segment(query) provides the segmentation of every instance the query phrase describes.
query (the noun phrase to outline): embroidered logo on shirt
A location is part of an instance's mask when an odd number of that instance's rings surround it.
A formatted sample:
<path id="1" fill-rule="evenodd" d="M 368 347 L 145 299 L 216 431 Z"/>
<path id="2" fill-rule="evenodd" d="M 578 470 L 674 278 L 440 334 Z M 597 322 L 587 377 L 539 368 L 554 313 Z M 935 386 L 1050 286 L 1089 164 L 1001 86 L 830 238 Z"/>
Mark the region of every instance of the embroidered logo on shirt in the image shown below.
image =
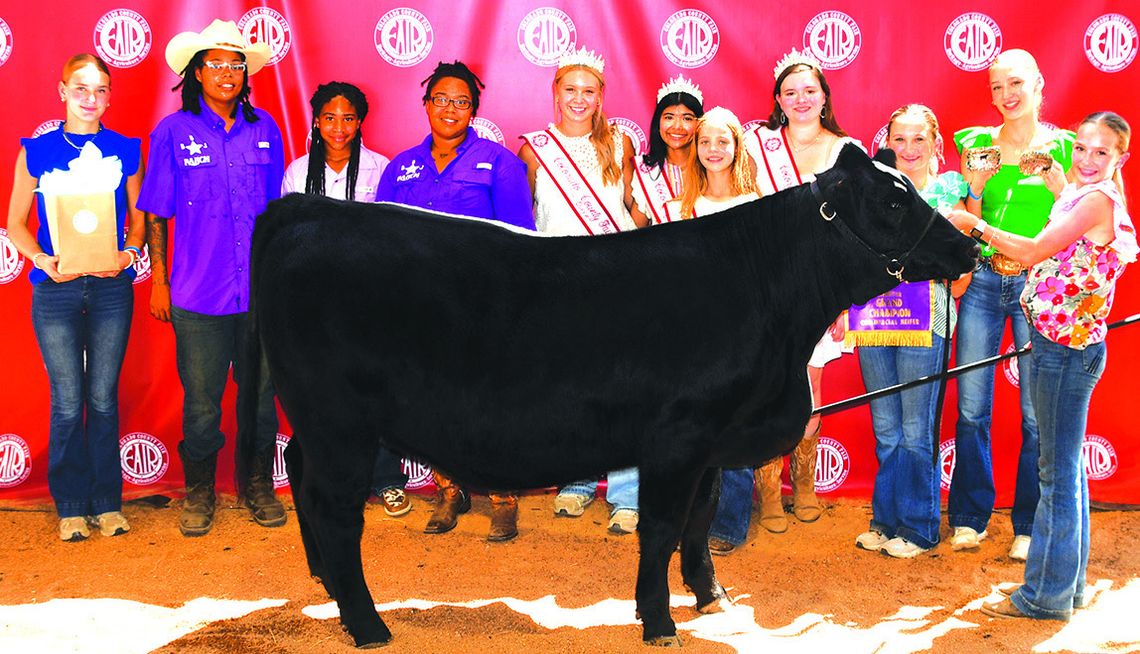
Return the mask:
<path id="1" fill-rule="evenodd" d="M 480 162 L 476 164 L 475 168 L 478 169 L 493 170 L 493 165 L 489 162 Z"/>
<path id="2" fill-rule="evenodd" d="M 203 155 L 202 150 L 208 148 L 208 143 L 197 143 L 192 133 L 189 137 L 189 144 L 184 143 L 179 145 L 180 149 L 187 151 L 192 156 L 183 159 L 184 166 L 192 167 L 211 162 L 211 158 L 209 154 Z"/>
<path id="3" fill-rule="evenodd" d="M 396 182 L 401 182 L 419 178 L 420 172 L 425 167 L 422 165 L 417 165 L 414 159 L 406 166 L 399 166 L 403 173 L 396 178 Z"/>
<path id="4" fill-rule="evenodd" d="M 257 145 L 259 149 L 270 149 L 270 143 L 265 141 L 259 141 Z"/>

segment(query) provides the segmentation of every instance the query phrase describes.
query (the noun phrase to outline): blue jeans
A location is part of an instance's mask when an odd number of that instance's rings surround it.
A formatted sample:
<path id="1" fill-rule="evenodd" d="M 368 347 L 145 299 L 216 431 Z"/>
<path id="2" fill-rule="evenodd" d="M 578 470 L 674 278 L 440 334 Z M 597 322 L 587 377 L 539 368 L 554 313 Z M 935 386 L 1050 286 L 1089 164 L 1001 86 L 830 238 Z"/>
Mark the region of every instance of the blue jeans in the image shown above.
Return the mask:
<path id="1" fill-rule="evenodd" d="M 33 286 L 32 323 L 49 378 L 51 399 L 50 409 L 48 480 L 49 488 L 61 518 L 91 515 L 121 510 L 122 478 L 119 444 L 118 380 L 127 344 L 133 308 L 132 281 L 124 274 L 113 278 L 85 276 L 62 284 L 47 280 Z"/>
<path id="2" fill-rule="evenodd" d="M 951 527 L 966 526 L 981 532 L 987 527 L 995 502 L 991 452 L 991 428 L 995 371 L 992 365 L 962 374 L 957 381 L 959 417 L 956 430 L 955 463 L 948 499 L 948 518 Z M 1006 321 L 1010 321 L 1015 345 L 1021 347 L 1028 343 L 1031 331 L 1018 302 L 1025 282 L 1025 273 L 1018 276 L 1000 276 L 983 263 L 974 274 L 972 281 L 959 303 L 957 361 L 959 365 L 997 355 Z M 1037 463 L 1038 451 L 1038 430 L 1033 401 L 1028 384 L 1020 383 L 1020 405 L 1022 417 L 1022 437 L 1011 518 L 1015 535 L 1031 534 L 1039 496 Z M 1020 380 L 1032 376 L 1032 356 L 1019 358 Z"/>
<path id="3" fill-rule="evenodd" d="M 639 479 L 637 467 L 632 467 L 610 472 L 607 476 L 607 487 L 606 500 L 612 507 L 611 513 L 621 509 L 638 510 L 638 495 Z M 559 493 L 567 493 L 584 495 L 594 497 L 597 487 L 597 481 L 578 481 L 559 489 Z"/>
<path id="4" fill-rule="evenodd" d="M 192 461 L 200 461 L 219 451 L 225 445 L 225 438 L 220 429 L 222 397 L 231 365 L 235 382 L 239 383 L 238 399 L 239 423 L 241 419 L 242 392 L 239 385 L 244 371 L 243 357 L 247 331 L 247 314 L 207 315 L 172 307 L 171 316 L 176 338 L 177 369 L 184 393 L 182 446 L 184 455 Z M 278 423 L 273 390 L 265 360 L 262 356 L 259 382 L 254 452 L 261 452 L 275 445 Z"/>
<path id="5" fill-rule="evenodd" d="M 720 494 L 712 525 L 710 527 L 709 536 L 737 545 L 743 544 L 747 538 L 752 510 L 755 478 L 753 468 L 726 468 L 722 470 Z"/>
<path id="6" fill-rule="evenodd" d="M 1035 332 L 1032 336 L 1034 366 L 1030 381 L 1040 427 L 1040 493 L 1025 570 L 1025 584 L 1010 598 L 1020 611 L 1035 618 L 1068 620 L 1074 608 L 1083 607 L 1087 565 L 1090 546 L 1089 495 L 1083 455 L 1083 444 L 1091 395 L 1104 370 L 1107 354 L 1104 342 L 1077 351 L 1057 344 Z"/>
<path id="7" fill-rule="evenodd" d="M 390 488 L 398 488 L 402 489 L 407 485 L 408 477 L 403 471 L 401 456 L 381 444 L 378 450 L 372 474 L 372 489 L 377 495 Z"/>
<path id="8" fill-rule="evenodd" d="M 874 482 L 870 528 L 879 531 L 889 538 L 899 536 L 928 550 L 939 543 L 940 505 L 940 470 L 935 454 L 939 435 L 933 425 L 939 387 L 939 383 L 929 383 L 873 400 L 870 406 L 879 467 Z M 931 347 L 859 347 L 857 351 L 866 390 L 870 392 L 940 372 L 945 339 L 933 333 Z"/>

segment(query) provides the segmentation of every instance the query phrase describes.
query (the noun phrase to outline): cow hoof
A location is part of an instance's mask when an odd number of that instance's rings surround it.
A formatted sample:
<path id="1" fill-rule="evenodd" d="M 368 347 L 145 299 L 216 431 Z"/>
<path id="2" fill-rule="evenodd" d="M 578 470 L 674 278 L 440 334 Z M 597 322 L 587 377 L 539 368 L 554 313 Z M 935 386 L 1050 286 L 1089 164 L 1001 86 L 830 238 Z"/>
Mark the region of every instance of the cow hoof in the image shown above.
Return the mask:
<path id="1" fill-rule="evenodd" d="M 682 641 L 678 635 L 674 635 L 670 636 L 661 636 L 649 639 L 644 642 L 648 645 L 658 647 L 677 648 L 682 646 Z"/>

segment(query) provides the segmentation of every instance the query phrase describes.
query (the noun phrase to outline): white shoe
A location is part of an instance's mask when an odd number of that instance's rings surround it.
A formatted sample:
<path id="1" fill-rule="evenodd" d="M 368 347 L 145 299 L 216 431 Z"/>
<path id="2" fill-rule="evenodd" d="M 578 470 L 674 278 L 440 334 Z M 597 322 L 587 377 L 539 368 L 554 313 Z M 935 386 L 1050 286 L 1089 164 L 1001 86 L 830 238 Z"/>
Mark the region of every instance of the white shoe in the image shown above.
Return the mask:
<path id="1" fill-rule="evenodd" d="M 951 547 L 955 551 L 966 549 L 975 549 L 980 546 L 980 542 L 987 537 L 988 532 L 984 530 L 980 533 L 972 528 L 963 526 L 954 528 L 954 533 L 950 540 Z"/>
<path id="2" fill-rule="evenodd" d="M 70 542 L 77 542 L 88 538 L 90 534 L 86 517 L 82 516 L 75 516 L 61 519 L 59 523 L 59 533 L 61 541 Z"/>
<path id="3" fill-rule="evenodd" d="M 130 530 L 130 526 L 124 515 L 119 511 L 112 511 L 99 514 L 95 518 L 94 523 L 99 529 L 101 534 L 105 537 L 111 537 L 121 535 L 126 533 Z"/>
<path id="4" fill-rule="evenodd" d="M 868 551 L 878 551 L 890 540 L 883 534 L 877 530 L 871 529 L 859 535 L 855 540 L 856 547 Z"/>
<path id="5" fill-rule="evenodd" d="M 924 548 L 901 537 L 895 537 L 882 545 L 881 551 L 886 554 L 894 558 L 901 558 L 905 559 L 912 558 L 929 550 Z"/>
<path id="6" fill-rule="evenodd" d="M 1026 561 L 1031 541 L 1031 537 L 1027 535 L 1018 535 L 1014 537 L 1009 553 L 1010 558 L 1020 561 Z"/>
<path id="7" fill-rule="evenodd" d="M 578 493 L 569 492 L 563 493 L 559 492 L 554 499 L 554 514 L 569 517 L 578 517 L 582 515 L 586 507 L 593 502 L 594 497 Z"/>
<path id="8" fill-rule="evenodd" d="M 608 524 L 608 531 L 617 535 L 632 534 L 636 532 L 639 516 L 638 511 L 630 509 L 618 509 L 613 514 Z"/>

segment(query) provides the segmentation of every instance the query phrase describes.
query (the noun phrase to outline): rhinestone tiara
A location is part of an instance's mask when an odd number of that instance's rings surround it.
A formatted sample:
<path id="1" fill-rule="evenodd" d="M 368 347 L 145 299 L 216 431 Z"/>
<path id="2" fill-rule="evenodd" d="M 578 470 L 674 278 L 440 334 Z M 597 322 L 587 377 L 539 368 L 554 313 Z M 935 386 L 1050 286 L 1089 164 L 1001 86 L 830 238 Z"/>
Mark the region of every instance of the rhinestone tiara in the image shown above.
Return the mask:
<path id="1" fill-rule="evenodd" d="M 691 80 L 687 79 L 682 75 L 679 74 L 661 86 L 657 94 L 657 102 L 661 102 L 662 99 L 668 95 L 675 93 L 685 93 L 690 95 L 697 99 L 697 101 L 703 105 L 703 96 L 698 85 Z"/>
<path id="2" fill-rule="evenodd" d="M 576 65 L 588 67 L 595 70 L 599 73 L 603 72 L 605 63 L 602 57 L 596 54 L 591 50 L 587 50 L 584 46 L 575 51 L 568 51 L 561 56 L 558 63 L 559 68 Z"/>
<path id="3" fill-rule="evenodd" d="M 807 52 L 799 52 L 794 48 L 777 62 L 773 71 L 774 77 L 778 79 L 781 73 L 785 70 L 793 66 L 802 64 L 810 66 L 818 70 L 821 70 L 821 63 L 813 56 Z"/>

